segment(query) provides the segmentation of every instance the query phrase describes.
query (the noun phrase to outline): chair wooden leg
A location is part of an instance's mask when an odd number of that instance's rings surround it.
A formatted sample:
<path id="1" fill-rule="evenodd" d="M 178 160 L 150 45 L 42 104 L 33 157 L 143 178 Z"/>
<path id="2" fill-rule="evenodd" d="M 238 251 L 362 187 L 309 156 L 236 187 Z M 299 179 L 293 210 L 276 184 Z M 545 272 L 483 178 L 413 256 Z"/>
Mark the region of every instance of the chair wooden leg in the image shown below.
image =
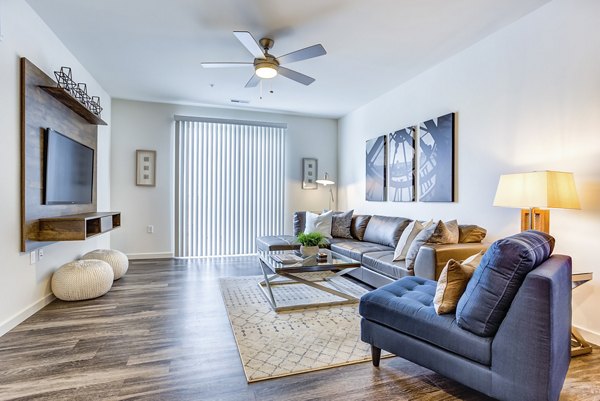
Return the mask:
<path id="1" fill-rule="evenodd" d="M 375 367 L 378 367 L 380 362 L 381 353 L 381 349 L 376 347 L 373 345 L 371 345 L 372 362 Z"/>

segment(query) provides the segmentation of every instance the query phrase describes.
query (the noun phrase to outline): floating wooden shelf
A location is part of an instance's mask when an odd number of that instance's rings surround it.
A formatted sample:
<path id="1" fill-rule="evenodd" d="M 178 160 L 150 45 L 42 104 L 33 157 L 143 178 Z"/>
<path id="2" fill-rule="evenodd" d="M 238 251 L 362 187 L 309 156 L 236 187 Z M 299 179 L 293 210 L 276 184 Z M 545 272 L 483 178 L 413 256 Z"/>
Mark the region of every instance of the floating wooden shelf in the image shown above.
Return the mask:
<path id="1" fill-rule="evenodd" d="M 41 90 L 42 89 L 51 95 L 91 124 L 98 125 L 107 125 L 107 123 L 100 118 L 89 110 L 73 96 L 63 88 L 50 86 L 40 86 Z"/>
<path id="2" fill-rule="evenodd" d="M 32 235 L 36 238 L 30 238 L 31 240 L 40 241 L 61 241 L 84 240 L 89 238 L 112 230 L 116 228 L 120 227 L 120 212 L 99 212 L 95 213 L 87 213 L 47 218 L 42 218 L 38 220 L 38 231 Z"/>

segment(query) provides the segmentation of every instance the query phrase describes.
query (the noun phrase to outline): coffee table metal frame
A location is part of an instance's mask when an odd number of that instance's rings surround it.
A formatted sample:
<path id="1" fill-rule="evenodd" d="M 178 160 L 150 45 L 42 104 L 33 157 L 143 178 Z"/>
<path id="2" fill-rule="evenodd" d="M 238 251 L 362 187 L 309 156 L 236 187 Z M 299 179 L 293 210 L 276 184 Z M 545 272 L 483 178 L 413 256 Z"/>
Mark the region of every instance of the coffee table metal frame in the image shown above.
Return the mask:
<path id="1" fill-rule="evenodd" d="M 291 253 L 295 251 L 277 251 L 259 252 L 259 259 L 264 279 L 258 283 L 260 289 L 274 311 L 279 312 L 300 309 L 310 307 L 315 307 L 350 304 L 358 302 L 358 298 L 346 292 L 335 283 L 336 279 L 353 270 L 360 267 L 361 263 L 326 249 L 321 249 L 320 252 L 328 253 L 328 261 L 323 263 L 318 263 L 304 266 L 300 263 L 290 264 L 284 264 L 274 261 L 270 256 L 276 254 Z M 343 299 L 339 301 L 324 302 L 318 303 L 308 303 L 282 306 L 278 306 L 272 290 L 272 286 L 285 285 L 293 285 L 296 284 L 303 284 L 324 292 L 337 296 Z M 333 276 L 324 279 L 310 280 L 298 276 L 298 273 L 302 273 L 328 271 L 337 271 Z M 326 282 L 335 288 L 333 288 L 320 284 Z M 285 280 L 279 280 L 280 276 Z"/>

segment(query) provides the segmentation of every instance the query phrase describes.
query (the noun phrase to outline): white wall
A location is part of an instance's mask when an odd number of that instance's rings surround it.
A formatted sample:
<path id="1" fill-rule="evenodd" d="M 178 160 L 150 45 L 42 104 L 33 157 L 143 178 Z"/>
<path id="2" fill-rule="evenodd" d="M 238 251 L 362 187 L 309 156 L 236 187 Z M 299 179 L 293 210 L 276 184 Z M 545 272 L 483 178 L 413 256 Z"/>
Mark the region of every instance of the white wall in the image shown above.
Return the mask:
<path id="1" fill-rule="evenodd" d="M 110 97 L 89 74 L 24 0 L 3 0 L 0 5 L 0 14 L 3 39 L 0 43 L 0 76 L 2 87 L 0 98 L 0 158 L 2 165 L 0 176 L 2 187 L 0 194 L 0 219 L 2 226 L 0 233 L 0 300 L 0 336 L 51 300 L 50 283 L 51 273 L 61 265 L 90 250 L 101 247 L 109 247 L 111 237 L 107 235 L 86 241 L 56 243 L 45 248 L 44 259 L 30 266 L 28 254 L 20 254 L 20 72 L 19 67 L 20 57 L 26 57 L 50 76 L 62 66 L 70 66 L 77 81 L 86 82 L 90 93 L 99 95 L 104 106 L 103 119 L 110 123 Z M 109 171 L 110 127 L 101 127 L 98 136 L 98 210 L 110 209 Z"/>
<path id="2" fill-rule="evenodd" d="M 286 140 L 286 223 L 285 232 L 292 233 L 292 213 L 296 210 L 319 210 L 328 206 L 328 191 L 321 187 L 317 190 L 301 190 L 302 157 L 314 157 L 318 159 L 319 175 L 327 171 L 333 179 L 337 179 L 337 120 L 238 110 L 131 101 L 114 99 L 112 105 L 112 195 L 111 202 L 113 209 L 122 212 L 122 228 L 112 234 L 112 244 L 114 248 L 122 250 L 131 257 L 171 257 L 173 252 L 173 199 L 174 115 L 180 115 L 287 123 L 288 129 Z M 135 149 L 157 150 L 157 184 L 156 188 L 135 186 Z M 154 225 L 154 233 L 149 235 L 146 231 L 147 225 Z"/>
<path id="3" fill-rule="evenodd" d="M 519 231 L 519 210 L 491 206 L 500 174 L 548 169 L 574 172 L 583 210 L 551 210 L 551 232 L 557 239 L 556 252 L 573 256 L 575 271 L 594 271 L 595 279 L 573 293 L 574 324 L 597 334 L 590 337 L 600 344 L 600 316 L 596 309 L 600 301 L 600 265 L 598 261 L 600 214 L 600 70 L 600 35 L 596 32 L 600 22 L 600 3 L 596 0 L 555 0 L 547 5 L 341 119 L 339 125 L 340 209 L 355 208 L 358 212 L 400 215 L 415 218 L 458 218 L 459 222 L 478 224 L 488 228 L 490 241 Z M 458 201 L 454 203 L 378 203 L 365 201 L 364 140 L 453 111 L 458 112 Z"/>

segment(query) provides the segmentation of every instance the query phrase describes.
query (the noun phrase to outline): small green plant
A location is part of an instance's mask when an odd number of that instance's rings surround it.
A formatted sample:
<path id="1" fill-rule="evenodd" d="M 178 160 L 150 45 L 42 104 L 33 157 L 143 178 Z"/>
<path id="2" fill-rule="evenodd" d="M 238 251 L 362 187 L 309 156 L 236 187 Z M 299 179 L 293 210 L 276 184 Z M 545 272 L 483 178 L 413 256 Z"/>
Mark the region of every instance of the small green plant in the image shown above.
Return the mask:
<path id="1" fill-rule="evenodd" d="M 313 246 L 317 246 L 324 243 L 324 238 L 325 238 L 322 233 L 316 232 L 312 232 L 310 233 L 300 233 L 297 237 L 298 242 L 302 245 L 306 247 Z"/>

